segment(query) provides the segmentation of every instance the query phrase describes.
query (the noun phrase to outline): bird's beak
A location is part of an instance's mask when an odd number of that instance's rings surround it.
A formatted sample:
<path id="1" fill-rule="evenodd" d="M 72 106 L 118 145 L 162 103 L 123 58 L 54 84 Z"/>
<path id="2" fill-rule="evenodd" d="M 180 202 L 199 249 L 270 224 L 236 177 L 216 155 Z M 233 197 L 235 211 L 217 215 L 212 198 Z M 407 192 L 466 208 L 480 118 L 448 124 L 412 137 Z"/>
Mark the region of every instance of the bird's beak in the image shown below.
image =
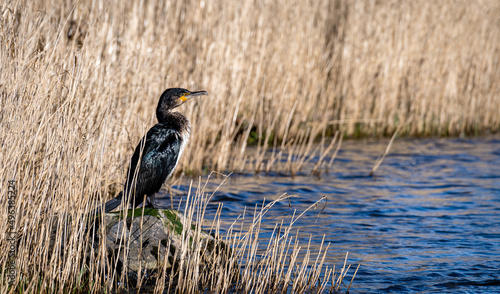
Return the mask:
<path id="1" fill-rule="evenodd" d="M 208 95 L 208 92 L 206 91 L 194 91 L 196 92 L 191 92 L 187 93 L 179 98 L 182 102 L 188 101 L 187 100 L 195 97 L 204 95 Z"/>

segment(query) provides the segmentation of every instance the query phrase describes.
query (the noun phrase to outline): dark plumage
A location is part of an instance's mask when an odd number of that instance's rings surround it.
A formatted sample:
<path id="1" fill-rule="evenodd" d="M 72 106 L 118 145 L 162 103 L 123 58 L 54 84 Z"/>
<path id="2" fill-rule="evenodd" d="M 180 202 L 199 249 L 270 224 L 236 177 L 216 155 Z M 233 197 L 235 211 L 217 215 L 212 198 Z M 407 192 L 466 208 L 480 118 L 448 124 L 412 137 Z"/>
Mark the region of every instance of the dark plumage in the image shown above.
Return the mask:
<path id="1" fill-rule="evenodd" d="M 159 191 L 165 180 L 169 178 L 173 172 L 176 166 L 190 135 L 190 122 L 184 115 L 178 112 L 172 112 L 171 110 L 179 106 L 189 99 L 198 96 L 207 95 L 206 91 L 191 92 L 185 89 L 177 88 L 172 88 L 164 91 L 160 98 L 156 111 L 158 123 L 149 130 L 136 147 L 130 163 L 125 184 L 123 190 L 113 199 L 105 203 L 104 210 L 106 213 L 116 208 L 121 204 L 123 194 L 130 193 L 130 197 L 133 207 L 137 207 L 143 200 L 144 195 L 147 195 L 147 200 L 152 206 L 156 207 L 154 194 Z"/>

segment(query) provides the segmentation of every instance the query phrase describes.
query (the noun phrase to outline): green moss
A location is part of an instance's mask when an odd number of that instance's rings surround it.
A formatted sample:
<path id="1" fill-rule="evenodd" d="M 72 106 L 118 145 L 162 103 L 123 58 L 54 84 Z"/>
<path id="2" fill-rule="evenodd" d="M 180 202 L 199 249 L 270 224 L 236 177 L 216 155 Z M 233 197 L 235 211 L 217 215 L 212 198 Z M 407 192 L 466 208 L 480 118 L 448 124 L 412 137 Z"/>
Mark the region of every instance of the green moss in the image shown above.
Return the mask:
<path id="1" fill-rule="evenodd" d="M 179 219 L 178 215 L 170 210 L 162 210 L 163 214 L 166 216 L 175 232 L 180 235 L 182 232 L 183 226 Z"/>

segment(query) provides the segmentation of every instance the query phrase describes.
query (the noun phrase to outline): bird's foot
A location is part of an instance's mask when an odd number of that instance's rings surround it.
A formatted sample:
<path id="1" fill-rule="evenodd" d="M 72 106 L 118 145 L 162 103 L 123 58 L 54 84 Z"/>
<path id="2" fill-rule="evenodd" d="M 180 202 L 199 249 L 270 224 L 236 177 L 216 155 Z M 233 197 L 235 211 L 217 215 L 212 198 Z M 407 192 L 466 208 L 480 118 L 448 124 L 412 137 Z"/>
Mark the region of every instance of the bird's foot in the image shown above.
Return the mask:
<path id="1" fill-rule="evenodd" d="M 154 195 L 152 195 L 148 197 L 147 206 L 147 207 L 151 207 L 155 209 L 164 209 L 156 204 L 156 200 Z"/>

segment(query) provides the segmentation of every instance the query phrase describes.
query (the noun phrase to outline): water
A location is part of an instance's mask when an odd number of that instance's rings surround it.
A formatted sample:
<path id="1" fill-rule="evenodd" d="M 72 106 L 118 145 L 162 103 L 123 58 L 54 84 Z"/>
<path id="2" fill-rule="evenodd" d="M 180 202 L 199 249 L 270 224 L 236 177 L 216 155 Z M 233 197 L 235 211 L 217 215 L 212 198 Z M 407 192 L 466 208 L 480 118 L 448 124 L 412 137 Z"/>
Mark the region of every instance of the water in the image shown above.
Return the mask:
<path id="1" fill-rule="evenodd" d="M 349 252 L 348 263 L 361 266 L 352 285 L 351 293 L 500 293 L 500 137 L 461 139 L 425 139 L 397 140 L 374 177 L 368 175 L 377 159 L 384 151 L 388 142 L 384 140 L 374 141 L 349 141 L 344 143 L 331 170 L 320 177 L 300 175 L 294 178 L 274 176 L 232 175 L 226 184 L 217 191 L 208 210 L 208 215 L 213 215 L 219 202 L 224 204 L 222 218 L 228 224 L 241 214 L 245 206 L 253 209 L 256 204 L 275 199 L 283 193 L 293 194 L 298 196 L 275 206 L 267 215 L 263 228 L 263 239 L 270 234 L 276 222 L 289 219 L 293 209 L 301 212 L 326 194 L 328 200 L 309 212 L 293 226 L 298 229 L 302 243 L 306 244 L 311 235 L 315 247 L 319 246 L 324 233 L 326 242 L 331 242 L 327 264 L 342 266 L 345 252 Z M 182 185 L 176 188 L 186 191 L 189 187 Z M 216 180 L 209 188 L 215 188 Z"/>

